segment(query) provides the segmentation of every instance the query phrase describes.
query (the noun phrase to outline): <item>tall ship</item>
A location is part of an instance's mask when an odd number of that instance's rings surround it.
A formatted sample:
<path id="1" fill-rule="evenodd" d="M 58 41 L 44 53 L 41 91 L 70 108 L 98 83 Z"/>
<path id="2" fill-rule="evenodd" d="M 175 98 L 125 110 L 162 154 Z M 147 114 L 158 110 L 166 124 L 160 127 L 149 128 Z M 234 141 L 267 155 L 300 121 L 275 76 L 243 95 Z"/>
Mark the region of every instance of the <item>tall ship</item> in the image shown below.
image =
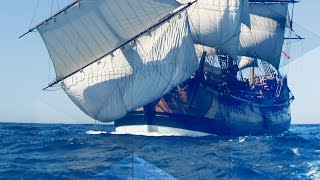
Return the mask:
<path id="1" fill-rule="evenodd" d="M 56 78 L 43 90 L 57 86 L 62 88 L 70 98 L 81 110 L 94 119 L 103 122 L 113 122 L 117 133 L 142 134 L 152 132 L 175 135 L 198 136 L 214 134 L 219 135 L 248 135 L 277 134 L 289 129 L 291 122 L 290 105 L 294 98 L 288 86 L 287 76 L 278 70 L 290 56 L 284 49 L 286 40 L 295 39 L 302 40 L 300 36 L 291 37 L 293 30 L 291 5 L 298 2 L 293 0 L 118 0 L 77 0 L 23 34 L 21 37 L 35 30 L 39 32 L 49 53 L 55 69 Z"/>

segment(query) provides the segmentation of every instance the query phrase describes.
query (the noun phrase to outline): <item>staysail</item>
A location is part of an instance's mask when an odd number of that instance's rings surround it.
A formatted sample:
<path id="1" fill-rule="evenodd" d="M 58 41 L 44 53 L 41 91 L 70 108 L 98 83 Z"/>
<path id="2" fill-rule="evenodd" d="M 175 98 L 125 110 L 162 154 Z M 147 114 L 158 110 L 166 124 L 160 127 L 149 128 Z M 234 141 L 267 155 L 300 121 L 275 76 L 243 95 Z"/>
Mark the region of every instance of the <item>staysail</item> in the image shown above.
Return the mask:
<path id="1" fill-rule="evenodd" d="M 37 28 L 42 37 L 52 59 L 56 74 L 56 82 L 65 78 L 71 74 L 76 72 L 82 68 L 102 57 L 107 53 L 112 51 L 122 44 L 151 26 L 180 6 L 180 3 L 170 0 L 141 0 L 137 1 L 127 0 L 82 0 L 68 9 L 47 21 Z"/>
<path id="2" fill-rule="evenodd" d="M 207 46 L 217 49 L 226 53 L 230 55 L 231 57 L 236 58 L 238 54 L 239 40 L 240 28 L 241 22 L 248 24 L 248 17 L 245 17 L 245 14 L 249 11 L 245 9 L 248 8 L 248 0 L 198 0 L 193 6 L 188 9 L 188 12 L 190 20 L 190 25 L 192 33 L 193 38 L 196 44 Z M 190 2 L 192 0 L 178 0 L 182 3 Z M 242 15 L 242 11 L 244 12 Z"/>
<path id="3" fill-rule="evenodd" d="M 286 23 L 287 11 L 288 7 L 287 3 L 250 3 L 250 28 L 244 24 L 241 25 L 240 44 L 240 48 L 239 55 L 251 57 L 260 59 L 267 62 L 271 64 L 276 68 L 280 67 L 279 66 L 281 56 L 281 52 L 284 41 L 284 36 Z"/>
<path id="4" fill-rule="evenodd" d="M 95 63 L 83 70 L 83 72 L 79 72 L 64 80 L 63 88 L 76 105 L 80 107 L 83 111 L 93 118 L 104 122 L 113 121 L 125 116 L 128 112 L 154 101 L 169 92 L 173 87 L 189 78 L 191 74 L 197 70 L 198 64 L 190 31 L 186 11 L 179 16 L 174 17 L 146 35 L 142 36 L 129 44 L 102 59 L 99 63 Z"/>

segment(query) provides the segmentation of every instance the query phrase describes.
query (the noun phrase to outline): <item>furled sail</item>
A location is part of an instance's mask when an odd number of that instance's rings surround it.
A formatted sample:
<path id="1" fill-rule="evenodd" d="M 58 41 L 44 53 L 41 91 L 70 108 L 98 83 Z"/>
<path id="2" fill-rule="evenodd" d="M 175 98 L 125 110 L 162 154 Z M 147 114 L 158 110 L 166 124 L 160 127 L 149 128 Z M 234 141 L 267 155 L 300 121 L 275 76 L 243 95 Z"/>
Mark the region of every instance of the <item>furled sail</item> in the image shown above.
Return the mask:
<path id="1" fill-rule="evenodd" d="M 239 70 L 240 70 L 250 67 L 258 67 L 258 63 L 257 59 L 249 57 L 248 57 L 243 56 L 239 58 L 239 61 L 238 66 Z"/>
<path id="2" fill-rule="evenodd" d="M 41 35 L 52 59 L 58 81 L 63 79 L 73 73 L 102 57 L 107 53 L 112 51 L 132 38 L 156 23 L 175 9 L 181 5 L 179 3 L 171 0 L 141 0 L 137 1 L 129 0 L 81 0 L 78 5 L 74 5 L 64 12 L 49 20 L 44 24 L 37 28 Z"/>
<path id="3" fill-rule="evenodd" d="M 267 62 L 271 64 L 276 68 L 280 67 L 279 66 L 281 56 L 281 52 L 284 40 L 284 36 L 286 23 L 287 9 L 287 3 L 250 3 L 250 28 L 243 24 L 241 25 L 240 44 L 240 48 L 239 55 L 251 57 L 260 59 Z"/>
<path id="4" fill-rule="evenodd" d="M 204 51 L 206 52 L 206 56 L 213 56 L 217 54 L 217 53 L 216 49 L 206 46 L 196 44 L 194 45 L 198 59 L 201 58 L 202 55 Z"/>
<path id="5" fill-rule="evenodd" d="M 210 47 L 215 48 L 228 54 L 232 57 L 236 58 L 238 54 L 239 41 L 240 27 L 242 20 L 245 23 L 249 23 L 242 11 L 247 12 L 246 7 L 248 7 L 248 0 L 198 0 L 193 6 L 188 9 L 188 12 L 190 20 L 190 25 L 192 33 L 193 38 L 196 44 L 204 45 Z M 190 2 L 193 0 L 178 0 L 182 3 Z"/>
<path id="6" fill-rule="evenodd" d="M 131 43 L 116 51 L 111 55 L 106 56 L 97 63 L 92 64 L 81 72 L 75 74 L 64 80 L 63 84 L 63 88 L 76 105 L 82 109 L 87 114 L 95 119 L 105 122 L 116 120 L 124 116 L 130 111 L 154 101 L 169 92 L 173 87 L 189 78 L 198 68 L 198 64 L 186 12 L 174 17 L 146 35 L 142 36 Z"/>

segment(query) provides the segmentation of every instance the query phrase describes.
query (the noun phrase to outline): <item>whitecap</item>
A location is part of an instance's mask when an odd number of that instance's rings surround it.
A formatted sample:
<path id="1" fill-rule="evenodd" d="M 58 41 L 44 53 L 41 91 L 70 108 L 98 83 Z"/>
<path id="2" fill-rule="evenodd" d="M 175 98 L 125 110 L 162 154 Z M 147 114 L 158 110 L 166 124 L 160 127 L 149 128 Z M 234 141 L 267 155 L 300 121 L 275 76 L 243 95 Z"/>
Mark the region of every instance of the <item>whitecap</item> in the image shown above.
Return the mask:
<path id="1" fill-rule="evenodd" d="M 311 170 L 307 173 L 305 175 L 311 178 L 317 178 L 315 177 L 320 178 L 320 172 L 316 171 L 318 170 L 312 169 L 314 170 Z"/>
<path id="2" fill-rule="evenodd" d="M 312 179 L 319 179 L 320 177 L 320 161 L 316 161 L 314 162 L 308 163 L 308 167 L 310 168 L 309 172 L 305 174 L 308 177 Z"/>
<path id="3" fill-rule="evenodd" d="M 244 142 L 246 139 L 246 137 L 239 137 L 239 143 Z"/>
<path id="4" fill-rule="evenodd" d="M 86 131 L 86 134 L 93 135 L 106 134 L 108 133 L 104 131 L 88 130 L 90 131 Z"/>
<path id="5" fill-rule="evenodd" d="M 295 155 L 300 156 L 299 149 L 300 148 L 293 148 L 291 149 Z"/>

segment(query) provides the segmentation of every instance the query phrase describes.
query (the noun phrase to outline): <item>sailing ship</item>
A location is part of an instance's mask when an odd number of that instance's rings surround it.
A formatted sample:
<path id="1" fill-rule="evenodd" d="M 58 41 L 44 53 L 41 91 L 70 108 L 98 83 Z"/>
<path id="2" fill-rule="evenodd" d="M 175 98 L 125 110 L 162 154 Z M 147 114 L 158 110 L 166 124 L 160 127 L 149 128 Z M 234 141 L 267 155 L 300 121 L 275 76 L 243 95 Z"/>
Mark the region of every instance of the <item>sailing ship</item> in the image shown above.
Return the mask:
<path id="1" fill-rule="evenodd" d="M 286 75 L 280 73 L 281 60 L 289 56 L 283 49 L 286 33 L 292 31 L 292 15 L 288 10 L 289 5 L 298 1 L 288 0 L 134 0 L 77 0 L 31 29 L 21 37 L 30 32 L 38 30 L 47 48 L 55 69 L 56 79 L 43 90 L 56 86 L 61 87 L 75 104 L 90 117 L 101 122 L 114 122 L 116 132 L 135 134 L 153 132 L 168 134 L 197 136 L 213 134 L 224 135 L 253 135 L 281 133 L 289 128 L 291 122 L 290 105 L 294 98 L 289 89 Z"/>

